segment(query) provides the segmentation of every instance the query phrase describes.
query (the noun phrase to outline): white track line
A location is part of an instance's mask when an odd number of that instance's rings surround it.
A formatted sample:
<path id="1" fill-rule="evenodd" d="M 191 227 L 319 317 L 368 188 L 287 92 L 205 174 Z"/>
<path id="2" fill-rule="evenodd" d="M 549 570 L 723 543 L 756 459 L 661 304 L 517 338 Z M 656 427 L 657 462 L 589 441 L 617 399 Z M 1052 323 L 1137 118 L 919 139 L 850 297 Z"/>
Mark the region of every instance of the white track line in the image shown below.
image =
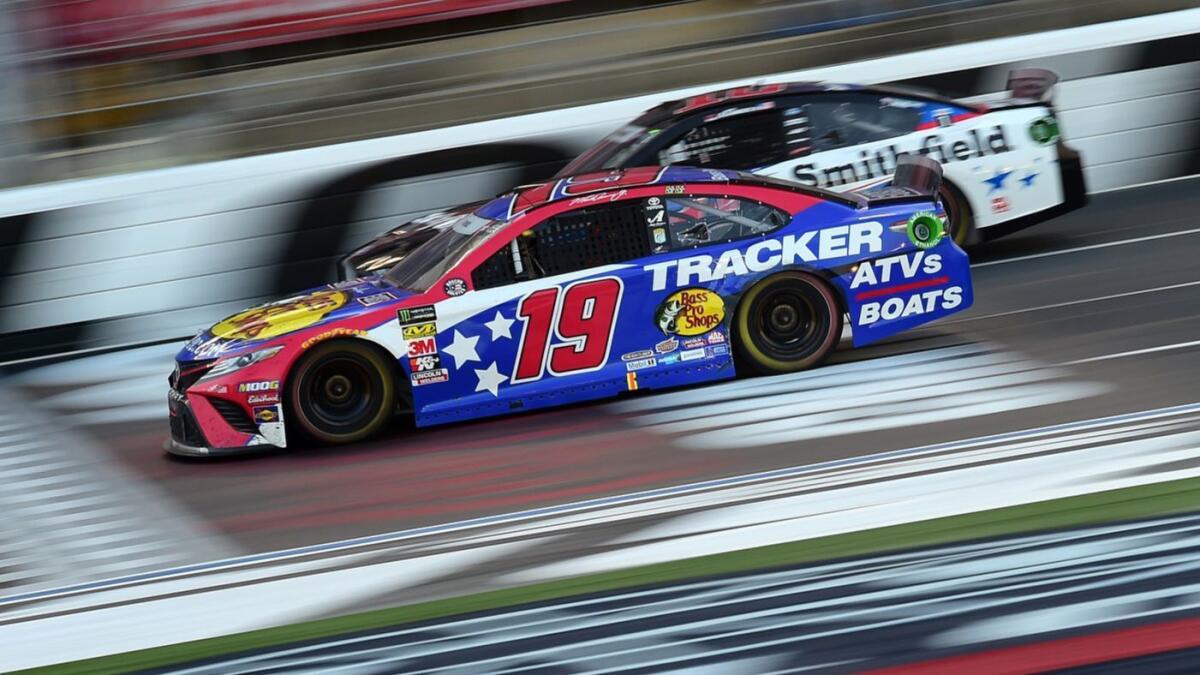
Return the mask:
<path id="1" fill-rule="evenodd" d="M 1040 311 L 1121 298 L 1196 286 L 1200 286 L 1200 280 L 1194 281 L 1108 295 L 1056 303 L 990 314 L 978 316 L 969 316 L 964 318 L 941 322 L 937 325 L 941 326 L 1004 317 L 1029 312 Z"/>
<path id="2" fill-rule="evenodd" d="M 1200 346 L 1200 340 L 1173 344 L 1135 350 L 1087 358 L 1066 362 L 1061 365 L 1073 365 L 1101 361 L 1114 359 L 1131 356 L 1168 351 L 1196 346 Z"/>
<path id="3" fill-rule="evenodd" d="M 1131 244 L 1154 240 L 1200 233 L 1200 227 L 1186 230 L 1159 234 L 1073 248 L 1046 252 L 973 264 L 972 269 L 1021 261 L 1061 255 L 1072 253 Z"/>

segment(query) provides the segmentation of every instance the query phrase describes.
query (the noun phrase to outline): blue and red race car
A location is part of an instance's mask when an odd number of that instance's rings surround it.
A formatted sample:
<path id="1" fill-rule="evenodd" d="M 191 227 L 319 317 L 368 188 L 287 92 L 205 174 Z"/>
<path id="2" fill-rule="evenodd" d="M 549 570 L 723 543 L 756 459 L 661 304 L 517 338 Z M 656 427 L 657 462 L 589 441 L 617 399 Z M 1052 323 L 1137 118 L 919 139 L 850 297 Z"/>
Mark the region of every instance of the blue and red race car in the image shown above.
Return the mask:
<path id="1" fill-rule="evenodd" d="M 460 216 L 384 275 L 328 285 L 236 314 L 196 336 L 178 354 L 169 397 L 173 453 L 207 455 L 306 441 L 327 444 L 354 442 L 377 433 L 398 411 L 411 413 L 420 427 L 607 397 L 631 390 L 660 389 L 730 378 L 742 370 L 775 373 L 800 370 L 816 365 L 838 345 L 846 315 L 856 347 L 970 307 L 972 292 L 967 255 L 944 233 L 936 196 L 941 177 L 939 164 L 925 157 L 903 157 L 892 186 L 869 193 L 837 193 L 732 171 L 675 167 L 648 167 L 574 176 L 516 190 Z"/>

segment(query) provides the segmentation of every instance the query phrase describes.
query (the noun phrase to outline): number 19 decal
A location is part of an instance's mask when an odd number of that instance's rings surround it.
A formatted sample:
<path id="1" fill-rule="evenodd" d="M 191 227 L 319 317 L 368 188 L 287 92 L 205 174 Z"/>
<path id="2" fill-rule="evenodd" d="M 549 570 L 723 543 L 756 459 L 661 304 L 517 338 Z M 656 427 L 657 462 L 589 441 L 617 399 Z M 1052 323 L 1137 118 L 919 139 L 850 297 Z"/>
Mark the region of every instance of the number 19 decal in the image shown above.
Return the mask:
<path id="1" fill-rule="evenodd" d="M 539 380 L 547 369 L 551 375 L 567 375 L 598 370 L 607 363 L 624 285 L 618 277 L 604 278 L 576 282 L 561 289 L 557 287 L 542 289 L 522 298 L 515 314 L 524 323 L 512 383 Z M 552 345 L 551 333 L 558 343 Z"/>

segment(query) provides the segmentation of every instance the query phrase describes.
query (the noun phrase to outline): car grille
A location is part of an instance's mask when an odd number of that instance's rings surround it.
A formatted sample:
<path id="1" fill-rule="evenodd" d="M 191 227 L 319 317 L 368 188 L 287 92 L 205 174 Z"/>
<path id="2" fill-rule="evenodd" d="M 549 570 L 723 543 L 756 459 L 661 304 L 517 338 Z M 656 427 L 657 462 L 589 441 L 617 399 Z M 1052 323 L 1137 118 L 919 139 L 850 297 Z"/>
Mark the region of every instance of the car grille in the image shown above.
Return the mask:
<path id="1" fill-rule="evenodd" d="M 234 429 L 240 432 L 253 435 L 258 433 L 257 426 L 242 407 L 231 401 L 215 398 L 209 398 L 208 400 L 226 422 Z"/>
<path id="2" fill-rule="evenodd" d="M 216 359 L 177 362 L 174 370 L 169 377 L 169 385 L 176 391 L 182 393 L 196 383 L 211 367 Z"/>
<path id="3" fill-rule="evenodd" d="M 181 404 L 173 405 L 172 413 L 169 417 L 171 435 L 173 439 L 185 445 L 195 447 L 207 447 L 207 442 L 193 414 L 188 406 Z"/>

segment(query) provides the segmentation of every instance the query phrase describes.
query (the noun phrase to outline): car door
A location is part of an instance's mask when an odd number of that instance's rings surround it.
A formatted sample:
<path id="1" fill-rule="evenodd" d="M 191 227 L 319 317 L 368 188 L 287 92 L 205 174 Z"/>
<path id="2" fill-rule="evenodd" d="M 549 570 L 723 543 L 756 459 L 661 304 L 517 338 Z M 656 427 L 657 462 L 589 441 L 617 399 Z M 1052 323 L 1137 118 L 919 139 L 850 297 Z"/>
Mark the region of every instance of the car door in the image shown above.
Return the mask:
<path id="1" fill-rule="evenodd" d="M 531 226 L 508 234 L 501 247 L 469 271 L 472 290 L 438 304 L 438 355 L 451 380 L 429 399 L 414 394 L 419 425 L 536 408 L 613 395 L 628 388 L 623 346 L 630 342 L 625 316 L 652 313 L 642 292 L 644 271 L 636 262 L 653 254 L 652 232 L 647 226 L 646 199 L 616 199 L 610 194 L 576 198 L 584 204 L 539 220 L 531 215 Z"/>

